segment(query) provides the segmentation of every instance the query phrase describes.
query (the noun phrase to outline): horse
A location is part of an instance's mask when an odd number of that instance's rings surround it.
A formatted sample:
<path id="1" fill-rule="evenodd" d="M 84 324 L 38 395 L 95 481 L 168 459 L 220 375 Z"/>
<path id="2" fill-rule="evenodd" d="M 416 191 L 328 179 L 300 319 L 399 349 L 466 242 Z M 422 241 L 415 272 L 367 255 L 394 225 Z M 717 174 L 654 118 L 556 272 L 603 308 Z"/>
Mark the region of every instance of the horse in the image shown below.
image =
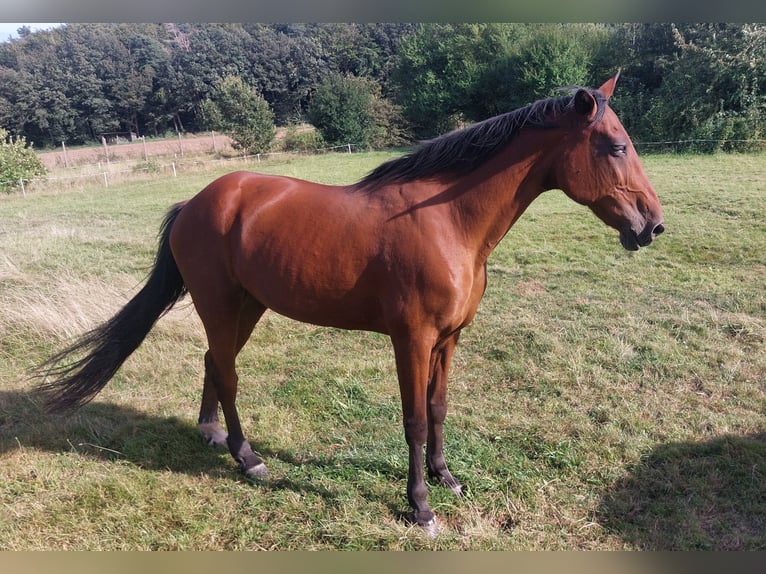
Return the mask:
<path id="1" fill-rule="evenodd" d="M 351 186 L 331 186 L 289 177 L 238 171 L 217 178 L 192 198 L 170 207 L 161 226 L 155 263 L 141 289 L 118 313 L 40 365 L 38 386 L 50 413 L 79 407 L 95 397 L 162 316 L 188 293 L 203 324 L 207 340 L 198 428 L 209 445 L 226 445 L 242 473 L 255 479 L 268 475 L 267 467 L 244 437 L 236 404 L 238 377 L 234 361 L 266 309 L 302 322 L 351 330 L 368 330 L 388 335 L 393 348 L 401 401 L 404 436 L 409 452 L 406 494 L 411 511 L 407 519 L 431 533 L 437 531 L 436 516 L 429 506 L 423 460 L 430 480 L 461 495 L 462 483 L 450 473 L 443 452 L 443 427 L 447 411 L 447 383 L 450 366 L 461 331 L 472 322 L 487 285 L 487 258 L 533 200 L 546 190 L 559 189 L 617 231 L 623 248 L 633 251 L 650 244 L 664 229 L 662 208 L 628 134 L 609 104 L 620 71 L 597 89 L 573 87 L 563 95 L 545 99 L 418 144 L 410 152 L 381 164 Z M 219 404 L 227 430 L 219 423 Z"/>

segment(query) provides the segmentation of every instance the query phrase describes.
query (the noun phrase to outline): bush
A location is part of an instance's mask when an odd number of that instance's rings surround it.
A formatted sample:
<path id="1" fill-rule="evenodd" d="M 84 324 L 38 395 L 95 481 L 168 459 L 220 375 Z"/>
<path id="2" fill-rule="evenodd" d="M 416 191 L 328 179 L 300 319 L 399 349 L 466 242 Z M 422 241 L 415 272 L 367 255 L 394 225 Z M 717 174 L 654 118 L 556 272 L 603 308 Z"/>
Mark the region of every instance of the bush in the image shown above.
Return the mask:
<path id="1" fill-rule="evenodd" d="M 247 84 L 238 76 L 228 76 L 219 83 L 212 99 L 205 100 L 200 107 L 200 111 L 208 128 L 227 132 L 233 138 L 233 147 L 251 154 L 268 152 L 275 137 L 274 114 L 266 101 L 255 88 Z"/>
<path id="2" fill-rule="evenodd" d="M 407 121 L 404 117 L 400 106 L 396 105 L 387 99 L 375 94 L 372 100 L 372 112 L 374 124 L 374 128 L 370 144 L 374 148 L 388 148 L 406 145 L 412 142 L 413 136 Z"/>
<path id="3" fill-rule="evenodd" d="M 309 107 L 308 118 L 317 129 L 329 146 L 351 144 L 365 148 L 399 145 L 406 139 L 405 123 L 398 108 L 381 96 L 379 85 L 373 80 L 349 75 L 333 74 L 328 77 L 318 88 Z"/>
<path id="4" fill-rule="evenodd" d="M 21 186 L 20 179 L 29 180 L 35 177 L 45 175 L 47 171 L 35 153 L 32 147 L 28 146 L 24 137 L 10 137 L 5 129 L 0 128 L 0 192 L 10 193 Z"/>
<path id="5" fill-rule="evenodd" d="M 317 130 L 305 130 L 299 131 L 297 126 L 292 125 L 287 128 L 286 133 L 282 141 L 282 147 L 285 151 L 302 152 L 314 152 L 322 148 L 326 145 L 322 136 Z"/>

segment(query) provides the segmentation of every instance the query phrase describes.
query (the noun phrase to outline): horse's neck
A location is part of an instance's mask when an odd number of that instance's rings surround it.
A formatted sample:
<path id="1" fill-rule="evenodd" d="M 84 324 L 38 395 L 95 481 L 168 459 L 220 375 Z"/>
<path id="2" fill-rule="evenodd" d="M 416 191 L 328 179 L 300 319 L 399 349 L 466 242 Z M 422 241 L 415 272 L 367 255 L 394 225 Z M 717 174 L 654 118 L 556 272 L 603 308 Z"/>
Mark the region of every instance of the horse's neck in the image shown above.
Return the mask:
<path id="1" fill-rule="evenodd" d="M 458 183 L 463 189 L 454 204 L 456 222 L 464 228 L 464 234 L 473 244 L 480 256 L 486 258 L 537 196 L 546 189 L 547 163 L 545 148 L 532 138 L 511 145 Z M 531 143 L 538 143 L 534 148 Z"/>

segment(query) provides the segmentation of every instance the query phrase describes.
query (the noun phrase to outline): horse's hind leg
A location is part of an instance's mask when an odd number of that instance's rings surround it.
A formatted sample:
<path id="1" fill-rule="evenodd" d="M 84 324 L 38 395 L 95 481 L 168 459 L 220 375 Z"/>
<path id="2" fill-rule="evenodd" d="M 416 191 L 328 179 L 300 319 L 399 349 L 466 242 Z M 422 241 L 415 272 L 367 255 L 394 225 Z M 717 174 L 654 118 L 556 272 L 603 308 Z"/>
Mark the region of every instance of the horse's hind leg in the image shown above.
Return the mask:
<path id="1" fill-rule="evenodd" d="M 226 445 L 227 433 L 220 425 L 218 411 L 219 400 L 215 380 L 215 371 L 212 356 L 208 350 L 205 355 L 205 368 L 204 383 L 198 423 L 199 430 L 209 445 L 214 446 Z M 238 353 L 248 340 L 254 327 L 265 311 L 265 307 L 250 297 L 246 296 L 239 317 L 237 332 L 237 339 L 236 352 Z"/>
<path id="2" fill-rule="evenodd" d="M 207 422 L 213 422 L 218 413 L 213 410 L 213 395 L 222 407 L 228 433 L 226 440 L 230 453 L 238 463 L 242 471 L 249 476 L 263 476 L 268 472 L 262 460 L 253 451 L 244 436 L 235 403 L 236 399 L 238 379 L 235 366 L 235 358 L 249 336 L 255 324 L 266 309 L 254 301 L 240 288 L 214 293 L 209 292 L 196 294 L 190 289 L 196 308 L 205 328 L 209 347 L 205 360 L 207 395 L 203 389 L 203 401 L 201 409 L 201 417 L 207 417 Z"/>
<path id="3" fill-rule="evenodd" d="M 205 365 L 204 383 L 198 423 L 198 428 L 203 437 L 210 446 L 220 446 L 226 444 L 227 434 L 225 430 L 220 425 L 218 413 L 218 395 L 215 387 L 214 374 L 214 365 L 209 350 L 205 355 L 204 361 Z"/>

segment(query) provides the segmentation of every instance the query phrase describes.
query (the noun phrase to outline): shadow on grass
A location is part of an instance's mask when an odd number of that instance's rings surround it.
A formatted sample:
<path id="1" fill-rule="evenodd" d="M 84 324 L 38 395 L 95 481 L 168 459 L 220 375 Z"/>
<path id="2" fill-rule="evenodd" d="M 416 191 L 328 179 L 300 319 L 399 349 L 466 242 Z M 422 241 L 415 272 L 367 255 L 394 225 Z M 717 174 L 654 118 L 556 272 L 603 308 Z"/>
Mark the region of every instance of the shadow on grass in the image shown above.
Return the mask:
<path id="1" fill-rule="evenodd" d="M 31 448 L 55 453 L 75 451 L 80 455 L 108 461 L 127 461 L 143 469 L 175 472 L 193 475 L 205 474 L 212 477 L 243 482 L 250 481 L 241 474 L 225 448 L 213 448 L 206 445 L 194 424 L 171 417 L 154 416 L 123 406 L 99 402 L 90 403 L 67 415 L 50 415 L 44 412 L 33 393 L 20 391 L 0 391 L 0 455 L 18 448 Z M 312 474 L 326 473 L 351 477 L 362 472 L 373 473 L 395 482 L 406 478 L 406 469 L 397 468 L 383 461 L 350 457 L 304 457 L 291 451 L 278 449 L 263 441 L 250 440 L 253 449 L 265 458 L 267 465 L 275 459 L 292 467 L 285 472 L 286 476 L 272 476 L 256 481 L 258 485 L 269 490 L 288 490 L 319 495 L 334 503 L 341 495 L 306 478 L 306 467 L 318 470 Z M 388 506 L 394 515 L 400 516 L 403 510 L 391 500 L 383 499 L 378 492 L 362 492 L 367 498 Z M 290 476 L 292 468 L 296 477 Z"/>
<path id="2" fill-rule="evenodd" d="M 704 442 L 689 442 L 660 445 L 640 461 L 625 479 L 618 482 L 603 496 L 598 511 L 598 520 L 607 529 L 639 548 L 650 550 L 766 550 L 766 432 L 749 436 L 726 435 Z"/>

